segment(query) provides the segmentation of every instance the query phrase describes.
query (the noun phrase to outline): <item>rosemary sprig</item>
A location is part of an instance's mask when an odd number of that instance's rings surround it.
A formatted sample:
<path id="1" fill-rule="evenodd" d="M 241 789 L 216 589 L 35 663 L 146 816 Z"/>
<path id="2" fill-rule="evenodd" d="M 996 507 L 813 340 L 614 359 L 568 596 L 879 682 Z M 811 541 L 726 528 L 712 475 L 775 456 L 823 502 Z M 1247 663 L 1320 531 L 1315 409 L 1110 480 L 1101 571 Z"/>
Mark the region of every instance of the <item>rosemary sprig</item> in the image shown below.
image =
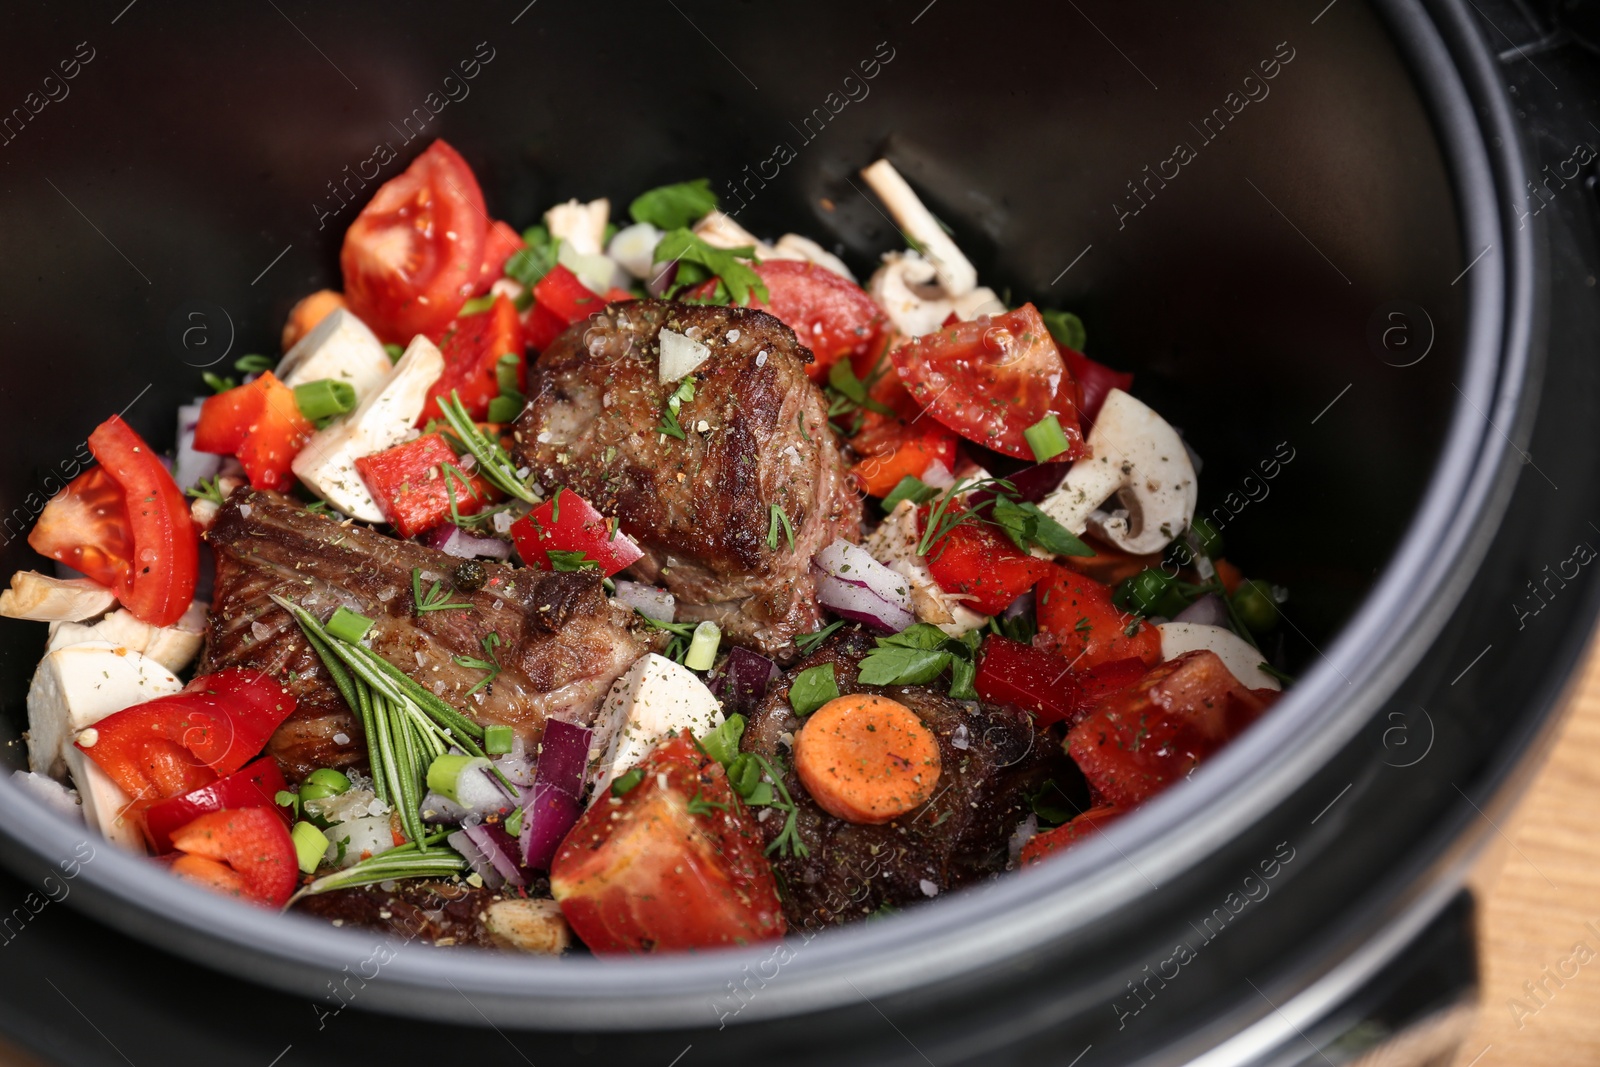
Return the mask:
<path id="1" fill-rule="evenodd" d="M 674 635 L 662 655 L 681 664 L 686 656 L 696 623 L 691 622 L 679 623 L 662 621 L 643 614 L 635 609 L 640 618 L 651 627 Z"/>
<path id="2" fill-rule="evenodd" d="M 450 400 L 441 400 L 440 407 L 456 438 L 476 460 L 478 472 L 493 485 L 507 495 L 531 504 L 539 502 L 532 490 L 519 475 L 510 457 L 498 441 L 492 440 L 482 432 L 467 414 L 456 391 L 452 390 Z"/>
<path id="3" fill-rule="evenodd" d="M 345 888 L 351 888 L 407 878 L 443 878 L 459 874 L 467 868 L 466 860 L 452 849 L 434 849 L 429 847 L 443 843 L 451 831 L 445 830 L 377 854 L 350 867 L 324 876 L 309 883 L 292 896 L 284 907 L 288 909 L 303 898 Z"/>
<path id="4" fill-rule="evenodd" d="M 421 579 L 421 569 L 414 567 L 412 571 L 412 578 L 415 608 L 418 614 L 434 611 L 458 609 L 471 609 L 473 605 L 466 603 L 452 603 L 448 594 L 443 592 L 441 582 L 436 580 L 426 595 L 422 592 Z"/>

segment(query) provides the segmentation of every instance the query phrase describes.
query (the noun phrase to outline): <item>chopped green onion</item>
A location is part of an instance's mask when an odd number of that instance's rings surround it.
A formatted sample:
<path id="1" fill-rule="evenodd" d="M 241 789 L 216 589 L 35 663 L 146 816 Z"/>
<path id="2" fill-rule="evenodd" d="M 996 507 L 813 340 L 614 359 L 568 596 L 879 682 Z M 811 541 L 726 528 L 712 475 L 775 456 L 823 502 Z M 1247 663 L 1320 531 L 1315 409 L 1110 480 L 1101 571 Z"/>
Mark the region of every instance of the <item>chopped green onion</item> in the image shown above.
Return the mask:
<path id="1" fill-rule="evenodd" d="M 701 746 L 710 757 L 726 767 L 740 754 L 738 747 L 748 720 L 743 715 L 735 713 L 726 718 L 725 721 L 701 739 Z"/>
<path id="2" fill-rule="evenodd" d="M 291 839 L 296 852 L 299 868 L 302 873 L 311 874 L 315 872 L 328 849 L 329 840 L 322 830 L 310 823 L 302 821 L 296 824 L 291 833 Z"/>
<path id="3" fill-rule="evenodd" d="M 892 512 L 902 500 L 909 500 L 916 504 L 924 503 L 938 494 L 938 489 L 928 485 L 915 476 L 908 475 L 903 477 L 883 500 L 881 505 L 886 513 Z"/>
<path id="4" fill-rule="evenodd" d="M 611 784 L 611 791 L 613 796 L 620 797 L 624 796 L 641 783 L 644 777 L 644 771 L 639 768 L 634 768 L 614 780 Z"/>
<path id="5" fill-rule="evenodd" d="M 383 346 L 385 352 L 388 356 L 392 363 L 398 362 L 404 353 L 404 347 L 395 343 L 385 343 Z"/>
<path id="6" fill-rule="evenodd" d="M 257 354 L 248 354 L 239 358 L 234 365 L 235 369 L 243 373 L 253 373 L 258 374 L 273 369 L 275 361 L 265 355 Z"/>
<path id="7" fill-rule="evenodd" d="M 504 396 L 509 396 L 520 393 L 518 372 L 522 361 L 518 355 L 511 353 L 507 353 L 499 357 L 496 364 L 496 380 L 499 393 Z"/>
<path id="8" fill-rule="evenodd" d="M 487 422 L 502 424 L 514 422 L 525 404 L 525 400 L 501 395 L 490 400 L 487 409 Z"/>
<path id="9" fill-rule="evenodd" d="M 422 839 L 383 852 L 343 870 L 332 873 L 309 883 L 292 897 L 285 907 L 291 907 L 302 898 L 339 889 L 349 888 L 408 878 L 444 878 L 466 870 L 466 859 L 452 849 L 429 850 L 427 846 L 443 843 L 450 831 L 444 830 Z"/>
<path id="10" fill-rule="evenodd" d="M 208 387 L 212 388 L 214 392 L 219 394 L 236 387 L 238 383 L 231 377 L 220 376 L 210 371 L 202 372 L 202 378 Z"/>
<path id="11" fill-rule="evenodd" d="M 514 740 L 514 733 L 511 727 L 506 725 L 492 725 L 485 728 L 484 741 L 484 750 L 491 755 L 499 755 L 506 754 L 512 751 Z"/>
<path id="12" fill-rule="evenodd" d="M 300 786 L 298 795 L 301 802 L 312 800 L 317 800 L 340 795 L 352 789 L 351 781 L 342 773 L 332 768 L 319 768 L 307 776 Z"/>
<path id="13" fill-rule="evenodd" d="M 353 644 L 361 641 L 373 625 L 373 620 L 365 616 L 341 606 L 336 611 L 325 626 L 326 633 L 338 640 Z"/>
<path id="14" fill-rule="evenodd" d="M 1032 426 L 1024 430 L 1024 436 L 1038 462 L 1045 462 L 1067 451 L 1071 446 L 1056 415 L 1052 412 Z"/>
<path id="15" fill-rule="evenodd" d="M 463 303 L 458 313 L 458 317 L 468 316 L 478 314 L 488 310 L 493 306 L 496 298 L 495 294 L 490 293 L 470 299 Z"/>
<path id="16" fill-rule="evenodd" d="M 524 815 L 524 808 L 518 807 L 505 818 L 503 825 L 505 832 L 514 838 L 520 836 Z"/>
<path id="17" fill-rule="evenodd" d="M 834 665 L 830 663 L 809 668 L 799 673 L 790 686 L 789 701 L 796 714 L 802 716 L 808 715 L 840 695 L 834 672 Z"/>
<path id="18" fill-rule="evenodd" d="M 356 405 L 356 395 L 353 387 L 350 383 L 329 378 L 324 378 L 293 387 L 297 405 L 306 419 L 315 422 L 352 411 Z"/>
<path id="19" fill-rule="evenodd" d="M 721 635 L 720 627 L 714 622 L 707 620 L 699 623 L 694 630 L 688 651 L 685 656 L 684 665 L 693 670 L 703 671 L 708 670 L 713 666 Z"/>
<path id="20" fill-rule="evenodd" d="M 461 803 L 458 793 L 460 778 L 465 771 L 477 768 L 488 769 L 489 761 L 483 757 L 448 753 L 434 758 L 427 768 L 426 781 L 428 789 L 457 803 Z"/>

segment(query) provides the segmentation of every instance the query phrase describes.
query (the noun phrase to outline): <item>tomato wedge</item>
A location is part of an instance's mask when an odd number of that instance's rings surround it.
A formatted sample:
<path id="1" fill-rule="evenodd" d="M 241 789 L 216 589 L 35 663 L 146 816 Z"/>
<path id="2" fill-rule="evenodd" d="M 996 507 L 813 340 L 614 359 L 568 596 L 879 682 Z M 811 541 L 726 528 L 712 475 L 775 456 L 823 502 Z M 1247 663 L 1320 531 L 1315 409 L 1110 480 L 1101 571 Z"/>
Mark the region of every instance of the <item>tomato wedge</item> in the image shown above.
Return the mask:
<path id="1" fill-rule="evenodd" d="M 133 544 L 129 518 L 121 489 L 103 467 L 93 467 L 76 478 L 61 492 L 49 501 L 28 538 L 29 545 L 39 554 L 58 561 L 80 572 L 101 585 L 112 589 L 127 581 L 132 569 Z"/>
<path id="2" fill-rule="evenodd" d="M 161 854 L 172 851 L 171 834 L 200 816 L 215 811 L 253 807 L 263 807 L 278 814 L 287 824 L 291 817 L 288 810 L 277 805 L 276 794 L 289 788 L 275 759 L 269 756 L 257 760 L 240 770 L 188 793 L 158 802 L 145 809 L 143 816 L 145 833 L 156 853 Z"/>
<path id="3" fill-rule="evenodd" d="M 526 246 L 522 238 L 509 224 L 496 219 L 489 227 L 486 233 L 484 250 L 477 283 L 474 287 L 474 295 L 480 295 L 488 291 L 495 281 L 503 276 L 505 263 L 512 255 Z"/>
<path id="4" fill-rule="evenodd" d="M 76 746 L 106 772 L 139 806 L 191 792 L 241 768 L 261 751 L 273 732 L 295 708 L 296 700 L 280 682 L 256 670 L 232 668 L 196 678 L 180 693 L 139 704 L 108 716 L 80 735 Z"/>
<path id="5" fill-rule="evenodd" d="M 997 615 L 1054 570 L 1053 565 L 1019 550 L 996 530 L 980 521 L 967 521 L 954 526 L 932 544 L 926 558 L 930 574 L 945 592 L 967 595 L 966 606 L 987 615 Z M 918 509 L 918 533 L 925 532 L 930 507 L 925 505 Z"/>
<path id="6" fill-rule="evenodd" d="M 48 504 L 28 541 L 37 552 L 72 566 L 112 589 L 123 606 L 141 621 L 157 627 L 176 623 L 192 602 L 198 574 L 198 542 L 185 497 L 154 451 L 118 416 L 114 415 L 89 435 L 88 446 L 101 466 L 83 474 Z"/>
<path id="7" fill-rule="evenodd" d="M 1065 658 L 1081 671 L 1110 661 L 1133 658 L 1151 666 L 1160 661 L 1160 632 L 1139 617 L 1122 612 L 1114 605 L 1110 588 L 1065 568 L 1049 564 L 1049 572 L 1037 586 L 1037 614 L 1039 625 L 1039 643 Z"/>
<path id="8" fill-rule="evenodd" d="M 1077 389 L 1057 347 L 1033 304 L 1001 315 L 983 317 L 946 327 L 891 350 L 889 355 L 902 381 L 929 415 L 967 439 L 1023 460 L 1035 458 L 1023 432 L 1049 415 L 1055 414 L 1070 445 L 1067 452 L 1054 458 L 1070 461 L 1084 453 L 1078 414 Z"/>
<path id="9" fill-rule="evenodd" d="M 570 490 L 562 489 L 550 500 L 546 501 L 512 524 L 510 531 L 523 562 L 528 566 L 548 570 L 569 570 L 592 566 L 608 577 L 631 565 L 644 556 L 637 544 L 581 496 Z"/>
<path id="10" fill-rule="evenodd" d="M 517 386 L 519 391 L 526 389 L 526 372 L 520 319 L 512 299 L 500 294 L 486 311 L 458 318 L 438 346 L 445 361 L 445 371 L 429 390 L 427 401 L 417 423 L 419 427 L 431 420 L 444 418 L 438 402 L 449 399 L 452 391 L 457 393 L 471 418 L 480 421 L 486 418 L 490 402 L 499 394 L 498 363 L 503 354 L 517 356 Z"/>
<path id="11" fill-rule="evenodd" d="M 212 889 L 270 907 L 283 907 L 292 895 L 300 873 L 296 853 L 286 822 L 266 807 L 252 807 L 235 810 L 223 810 L 205 814 L 171 833 L 172 846 L 185 854 L 171 863 L 173 873 Z"/>
<path id="12" fill-rule="evenodd" d="M 1198 649 L 1161 664 L 1135 685 L 1108 700 L 1068 734 L 1067 751 L 1082 770 L 1096 794 L 1117 807 L 1132 807 L 1188 775 L 1197 765 L 1258 719 L 1280 694 L 1269 690 L 1249 690 L 1237 681 L 1214 652 Z"/>
<path id="13" fill-rule="evenodd" d="M 551 891 L 574 933 L 595 953 L 666 951 L 741 945 L 782 937 L 786 927 L 771 869 L 763 854 L 753 817 L 732 791 L 720 766 L 700 751 L 691 737 L 683 734 L 662 743 L 639 765 L 643 779 L 622 797 L 603 796 L 584 813 L 559 849 L 550 870 Z"/>
<path id="14" fill-rule="evenodd" d="M 454 318 L 479 281 L 485 252 L 488 221 L 483 196 L 474 174 L 458 153 L 443 140 L 436 140 L 401 174 L 383 184 L 347 230 L 340 257 L 345 296 L 351 310 L 385 342 L 405 345 L 418 333 L 436 338 Z"/>
<path id="15" fill-rule="evenodd" d="M 1053 853 L 1064 850 L 1075 842 L 1092 836 L 1123 813 L 1121 809 L 1113 806 L 1097 806 L 1084 812 L 1065 824 L 1036 834 L 1023 848 L 1020 858 L 1023 865 L 1028 866 L 1036 864 Z"/>

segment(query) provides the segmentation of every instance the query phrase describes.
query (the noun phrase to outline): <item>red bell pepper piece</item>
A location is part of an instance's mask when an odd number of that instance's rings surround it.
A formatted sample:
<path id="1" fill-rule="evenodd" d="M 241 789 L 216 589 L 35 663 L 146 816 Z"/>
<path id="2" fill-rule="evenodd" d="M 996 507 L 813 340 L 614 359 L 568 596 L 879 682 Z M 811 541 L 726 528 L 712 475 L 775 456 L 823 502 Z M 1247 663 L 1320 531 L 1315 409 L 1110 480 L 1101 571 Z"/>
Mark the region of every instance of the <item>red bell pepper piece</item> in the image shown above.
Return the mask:
<path id="1" fill-rule="evenodd" d="M 486 233 L 482 261 L 478 278 L 473 290 L 473 295 L 480 295 L 487 292 L 495 282 L 503 276 L 505 264 L 512 254 L 525 247 L 522 237 L 507 223 L 496 219 L 489 227 Z"/>
<path id="2" fill-rule="evenodd" d="M 1115 660 L 1137 658 L 1148 666 L 1161 661 L 1159 631 L 1138 616 L 1122 612 L 1113 602 L 1110 588 L 1069 569 L 1051 564 L 1037 587 L 1037 614 L 1040 632 L 1038 643 L 1065 658 L 1080 671 Z"/>
<path id="3" fill-rule="evenodd" d="M 543 352 L 567 327 L 566 321 L 554 311 L 535 303 L 528 312 L 523 324 L 523 336 L 528 348 L 536 352 Z"/>
<path id="4" fill-rule="evenodd" d="M 301 413 L 292 390 L 268 371 L 249 383 L 205 399 L 195 434 L 195 449 L 202 452 L 235 455 L 243 465 L 254 489 L 285 490 L 292 484 L 291 462 L 315 430 L 311 422 Z"/>
<path id="5" fill-rule="evenodd" d="M 966 606 L 988 615 L 997 615 L 1051 572 L 1052 565 L 1017 549 L 1012 543 L 992 528 L 979 522 L 964 522 L 952 527 L 931 546 L 926 558 L 930 574 L 945 592 L 967 594 Z M 925 504 L 918 512 L 918 533 L 925 532 L 929 509 Z"/>
<path id="6" fill-rule="evenodd" d="M 356 458 L 355 464 L 367 487 L 402 537 L 411 537 L 439 526 L 451 518 L 450 497 L 453 489 L 458 513 L 462 515 L 476 514 L 490 499 L 490 485 L 477 474 L 459 476 L 444 469 L 447 463 L 460 471 L 458 458 L 439 433 L 432 433 L 371 456 Z"/>
<path id="7" fill-rule="evenodd" d="M 536 306 L 542 306 L 555 314 L 567 326 L 585 320 L 604 307 L 607 298 L 594 293 L 567 268 L 557 263 L 534 287 L 533 291 Z"/>
<path id="8" fill-rule="evenodd" d="M 422 426 L 431 420 L 444 418 L 438 403 L 456 393 L 472 419 L 480 421 L 486 417 L 490 401 L 499 395 L 498 366 L 501 357 L 508 354 L 517 357 L 517 387 L 520 392 L 526 388 L 526 369 L 523 354 L 522 328 L 514 303 L 501 294 L 486 311 L 457 318 L 439 345 L 446 369 L 432 386 L 417 425 Z"/>
<path id="9" fill-rule="evenodd" d="M 881 450 L 868 454 L 849 469 L 850 473 L 868 495 L 880 498 L 887 497 L 905 476 L 921 478 L 934 462 L 942 463 L 947 471 L 955 468 L 958 451 L 957 436 L 933 424 L 924 430 L 905 426 L 905 433 L 893 442 L 878 434 L 876 438 Z M 864 433 L 851 443 L 856 444 Z"/>
<path id="10" fill-rule="evenodd" d="M 1246 689 L 1212 651 L 1198 650 L 1161 664 L 1130 688 L 1103 702 L 1096 711 L 1069 732 L 1066 747 L 1096 794 L 1117 807 L 1131 807 L 1166 789 L 1255 721 L 1279 696 L 1275 691 Z"/>
<path id="11" fill-rule="evenodd" d="M 550 868 L 551 889 L 574 933 L 596 954 L 698 949 L 749 944 L 781 937 L 787 928 L 770 864 L 765 860 L 751 810 L 735 798 L 726 778 L 686 733 L 661 743 L 642 763 L 643 780 L 619 798 L 604 797 L 591 806 L 564 840 Z"/>
<path id="12" fill-rule="evenodd" d="M 286 823 L 277 815 L 261 806 L 205 813 L 171 834 L 172 845 L 183 854 L 170 862 L 171 872 L 210 889 L 274 908 L 282 907 L 290 899 L 299 878 L 297 855 Z"/>
<path id="13" fill-rule="evenodd" d="M 1070 375 L 1076 382 L 1081 395 L 1078 408 L 1083 424 L 1085 435 L 1089 431 L 1108 393 L 1113 389 L 1130 390 L 1135 376 L 1131 373 L 1116 371 L 1058 342 L 1058 346 Z"/>
<path id="14" fill-rule="evenodd" d="M 200 816 L 214 811 L 260 807 L 273 810 L 288 824 L 292 818 L 288 810 L 277 804 L 276 795 L 289 787 L 274 757 L 263 757 L 232 774 L 185 794 L 158 802 L 145 809 L 143 815 L 146 836 L 158 854 L 172 851 L 171 834 Z"/>
<path id="15" fill-rule="evenodd" d="M 1052 853 L 1064 850 L 1077 841 L 1092 836 L 1123 813 L 1122 809 L 1112 806 L 1098 806 L 1082 813 L 1064 825 L 1042 831 L 1029 840 L 1023 848 L 1020 858 L 1023 865 L 1034 865 Z"/>
<path id="16" fill-rule="evenodd" d="M 96 762 L 139 806 L 190 792 L 238 770 L 262 750 L 270 736 L 295 708 L 296 700 L 280 682 L 262 672 L 243 668 L 231 668 L 195 678 L 182 692 L 118 711 L 94 724 L 87 746 L 81 733 L 77 748 Z"/>
<path id="17" fill-rule="evenodd" d="M 1033 712 L 1041 725 L 1073 720 L 1078 717 L 1082 701 L 1082 691 L 1068 661 L 1047 651 L 992 633 L 985 638 L 980 650 L 974 685 L 981 699 L 989 703 L 1009 703 Z"/>
<path id="18" fill-rule="evenodd" d="M 521 558 L 528 566 L 551 570 L 573 570 L 593 563 L 603 575 L 612 576 L 644 556 L 636 543 L 582 497 L 570 490 L 561 489 L 555 497 L 536 507 L 511 526 L 511 532 Z"/>

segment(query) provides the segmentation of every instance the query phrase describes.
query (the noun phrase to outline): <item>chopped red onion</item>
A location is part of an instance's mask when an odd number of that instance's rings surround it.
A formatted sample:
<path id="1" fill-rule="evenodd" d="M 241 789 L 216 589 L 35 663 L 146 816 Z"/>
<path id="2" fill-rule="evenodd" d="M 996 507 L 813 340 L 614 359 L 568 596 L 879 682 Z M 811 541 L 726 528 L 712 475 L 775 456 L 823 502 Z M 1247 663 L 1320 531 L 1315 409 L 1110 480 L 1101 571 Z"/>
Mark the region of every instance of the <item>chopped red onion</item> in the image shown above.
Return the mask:
<path id="1" fill-rule="evenodd" d="M 1218 626 L 1228 626 L 1228 614 L 1226 606 L 1216 594 L 1207 593 L 1185 608 L 1174 617 L 1173 621 Z"/>
<path id="2" fill-rule="evenodd" d="M 484 823 L 465 827 L 460 833 L 465 834 L 471 843 L 481 851 L 504 882 L 517 887 L 526 886 L 527 880 L 521 860 L 521 852 L 518 840 L 513 838 L 498 824 Z"/>
<path id="3" fill-rule="evenodd" d="M 656 265 L 651 276 L 647 281 L 646 288 L 650 295 L 654 297 L 662 297 L 673 285 L 676 277 L 678 266 L 678 261 L 674 260 L 669 262 Z"/>
<path id="4" fill-rule="evenodd" d="M 560 844 L 576 823 L 581 813 L 581 805 L 577 797 L 547 782 L 536 781 L 523 808 L 522 828 L 519 841 L 522 864 L 528 869 L 538 871 L 547 870 Z"/>
<path id="5" fill-rule="evenodd" d="M 734 646 L 721 666 L 707 677 L 707 685 L 722 703 L 725 714 L 750 714 L 762 701 L 772 681 L 779 677 L 781 672 L 772 660 L 746 648 Z"/>
<path id="6" fill-rule="evenodd" d="M 675 622 L 676 604 L 674 595 L 666 590 L 648 584 L 616 579 L 614 600 L 649 618 L 664 622 Z"/>
<path id="7" fill-rule="evenodd" d="M 538 757 L 535 781 L 536 786 L 542 783 L 563 791 L 576 798 L 581 796 L 588 762 L 592 729 L 565 720 L 550 719 L 546 723 Z"/>
<path id="8" fill-rule="evenodd" d="M 464 857 L 472 871 L 479 875 L 488 889 L 495 890 L 505 884 L 505 878 L 499 873 L 499 869 L 490 853 L 469 836 L 466 830 L 459 830 L 447 836 L 446 842 Z"/>
<path id="9" fill-rule="evenodd" d="M 812 568 L 817 577 L 818 598 L 821 603 L 843 617 L 865 623 L 888 632 L 904 630 L 916 621 L 912 611 L 908 580 L 875 559 L 860 546 L 838 539 L 826 546 L 813 557 Z"/>
<path id="10" fill-rule="evenodd" d="M 1002 613 L 1001 618 L 1005 620 L 1013 619 L 1034 612 L 1036 604 L 1036 597 L 1032 589 L 1016 598 Z"/>
<path id="11" fill-rule="evenodd" d="M 450 523 L 446 523 L 429 534 L 426 541 L 428 546 L 458 558 L 489 558 L 499 560 L 509 559 L 512 547 L 510 543 L 496 538 L 473 535 Z"/>
<path id="12" fill-rule="evenodd" d="M 472 812 L 449 798 L 437 793 L 429 792 L 424 797 L 420 806 L 420 812 L 423 823 L 430 825 L 452 825 L 459 826 L 472 816 Z"/>

